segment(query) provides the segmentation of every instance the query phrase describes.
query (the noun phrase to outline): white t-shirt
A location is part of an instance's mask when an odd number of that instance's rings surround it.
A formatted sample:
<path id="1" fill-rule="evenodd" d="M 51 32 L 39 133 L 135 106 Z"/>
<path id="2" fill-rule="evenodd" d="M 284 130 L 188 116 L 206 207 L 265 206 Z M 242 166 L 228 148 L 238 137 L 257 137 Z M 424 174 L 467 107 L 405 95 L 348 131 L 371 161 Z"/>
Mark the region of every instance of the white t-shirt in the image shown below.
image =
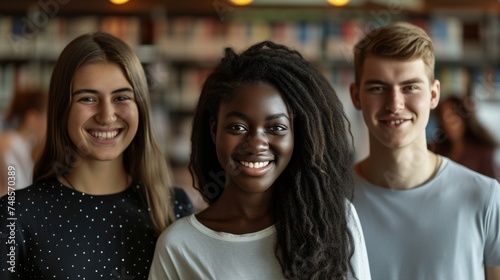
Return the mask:
<path id="1" fill-rule="evenodd" d="M 480 280 L 485 278 L 484 266 L 500 266 L 500 185 L 496 180 L 479 174 L 442 156 L 443 161 L 437 175 L 430 181 L 416 188 L 407 190 L 393 190 L 380 187 L 372 184 L 357 175 L 355 176 L 356 188 L 353 202 L 359 215 L 365 237 L 372 278 L 379 280 L 427 280 L 431 279 Z"/>
<path id="2" fill-rule="evenodd" d="M 260 280 L 273 279 L 284 279 L 280 265 L 275 256 L 274 251 L 276 232 L 274 225 L 258 232 L 246 234 L 232 234 L 214 231 L 206 227 L 197 220 L 194 214 L 177 221 L 170 226 L 159 236 L 149 276 L 153 280 L 195 279 L 239 280 L 256 279 Z M 357 214 L 350 202 L 350 213 L 348 223 L 354 237 L 355 251 L 351 263 L 358 279 L 365 280 L 371 279 L 365 245 L 362 231 Z"/>

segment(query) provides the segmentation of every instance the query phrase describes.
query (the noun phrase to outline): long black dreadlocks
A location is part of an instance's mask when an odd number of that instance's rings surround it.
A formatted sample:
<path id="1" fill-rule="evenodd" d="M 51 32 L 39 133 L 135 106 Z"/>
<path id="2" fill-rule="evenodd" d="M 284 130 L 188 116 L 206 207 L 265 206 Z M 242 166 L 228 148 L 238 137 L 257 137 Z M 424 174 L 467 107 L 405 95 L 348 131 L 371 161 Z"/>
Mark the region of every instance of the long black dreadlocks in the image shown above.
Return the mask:
<path id="1" fill-rule="evenodd" d="M 287 167 L 273 186 L 272 214 L 277 232 L 275 252 L 286 278 L 291 279 L 344 279 L 351 268 L 350 261 L 354 251 L 352 235 L 347 225 L 347 219 L 349 212 L 346 200 L 351 198 L 353 189 L 352 172 L 352 152 L 349 123 L 344 113 L 342 104 L 333 88 L 320 72 L 299 53 L 285 46 L 265 41 L 251 47 L 239 55 L 230 48 L 226 48 L 224 57 L 221 62 L 209 76 L 204 84 L 194 118 L 191 140 L 192 146 L 190 169 L 195 186 L 209 203 L 214 202 L 222 191 L 224 185 L 219 174 L 224 172 L 218 161 L 210 132 L 210 120 L 216 118 L 221 102 L 227 101 L 240 86 L 255 83 L 266 83 L 278 89 L 293 114 L 294 140 L 294 149 L 292 157 Z"/>

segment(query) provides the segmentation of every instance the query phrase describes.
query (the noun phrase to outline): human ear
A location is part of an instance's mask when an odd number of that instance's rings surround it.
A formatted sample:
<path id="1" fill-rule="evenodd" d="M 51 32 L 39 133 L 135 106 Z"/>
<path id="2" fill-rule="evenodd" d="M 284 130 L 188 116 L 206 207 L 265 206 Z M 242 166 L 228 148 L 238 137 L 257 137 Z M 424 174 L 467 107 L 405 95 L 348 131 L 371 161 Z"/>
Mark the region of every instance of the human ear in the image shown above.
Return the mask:
<path id="1" fill-rule="evenodd" d="M 214 144 L 215 144 L 217 128 L 217 124 L 216 119 L 215 121 L 212 117 L 209 122 L 210 128 L 211 137 Z"/>
<path id="2" fill-rule="evenodd" d="M 354 106 L 357 110 L 361 110 L 361 103 L 359 99 L 359 91 L 358 86 L 354 83 L 353 82 L 350 86 L 350 94 L 352 102 Z"/>
<path id="3" fill-rule="evenodd" d="M 431 100 L 430 107 L 431 109 L 435 109 L 438 106 L 440 97 L 440 84 L 439 80 L 435 79 L 431 86 Z"/>

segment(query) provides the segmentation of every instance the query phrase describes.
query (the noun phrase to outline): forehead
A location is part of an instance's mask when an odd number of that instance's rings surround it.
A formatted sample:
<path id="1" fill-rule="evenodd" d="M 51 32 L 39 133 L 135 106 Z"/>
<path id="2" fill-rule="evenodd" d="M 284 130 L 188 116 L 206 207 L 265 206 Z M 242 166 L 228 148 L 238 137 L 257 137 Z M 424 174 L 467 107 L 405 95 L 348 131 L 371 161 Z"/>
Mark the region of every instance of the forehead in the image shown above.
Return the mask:
<path id="1" fill-rule="evenodd" d="M 117 64 L 113 63 L 91 63 L 82 66 L 76 70 L 73 79 L 73 85 L 85 84 L 86 85 L 101 84 L 103 83 L 111 86 L 116 83 L 121 83 L 129 84 L 124 72 L 121 67 Z"/>
<path id="2" fill-rule="evenodd" d="M 363 70 L 361 78 L 361 83 L 368 80 L 380 80 L 389 83 L 396 83 L 417 78 L 427 82 L 429 81 L 424 61 L 422 59 L 408 60 L 401 60 L 370 55 L 366 57 L 363 66 Z"/>
<path id="3" fill-rule="evenodd" d="M 258 83 L 260 84 L 252 84 L 244 85 L 238 88 L 230 99 L 221 103 L 219 112 L 221 113 L 230 111 L 251 112 L 263 112 L 265 111 L 270 112 L 279 111 L 288 113 L 288 108 L 280 92 L 273 86 L 266 84 Z"/>

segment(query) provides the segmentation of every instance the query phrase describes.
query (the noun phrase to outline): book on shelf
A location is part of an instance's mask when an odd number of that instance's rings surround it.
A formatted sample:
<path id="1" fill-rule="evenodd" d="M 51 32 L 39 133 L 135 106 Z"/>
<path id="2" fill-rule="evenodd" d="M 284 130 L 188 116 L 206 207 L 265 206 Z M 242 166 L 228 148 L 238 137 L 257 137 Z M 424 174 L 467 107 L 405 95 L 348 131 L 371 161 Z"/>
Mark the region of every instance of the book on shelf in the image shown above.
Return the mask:
<path id="1" fill-rule="evenodd" d="M 429 34 L 432 39 L 434 46 L 435 54 L 438 59 L 453 59 L 451 60 L 461 59 L 463 56 L 463 49 L 462 24 L 459 18 L 443 17 L 435 17 L 430 20 L 429 25 Z"/>

